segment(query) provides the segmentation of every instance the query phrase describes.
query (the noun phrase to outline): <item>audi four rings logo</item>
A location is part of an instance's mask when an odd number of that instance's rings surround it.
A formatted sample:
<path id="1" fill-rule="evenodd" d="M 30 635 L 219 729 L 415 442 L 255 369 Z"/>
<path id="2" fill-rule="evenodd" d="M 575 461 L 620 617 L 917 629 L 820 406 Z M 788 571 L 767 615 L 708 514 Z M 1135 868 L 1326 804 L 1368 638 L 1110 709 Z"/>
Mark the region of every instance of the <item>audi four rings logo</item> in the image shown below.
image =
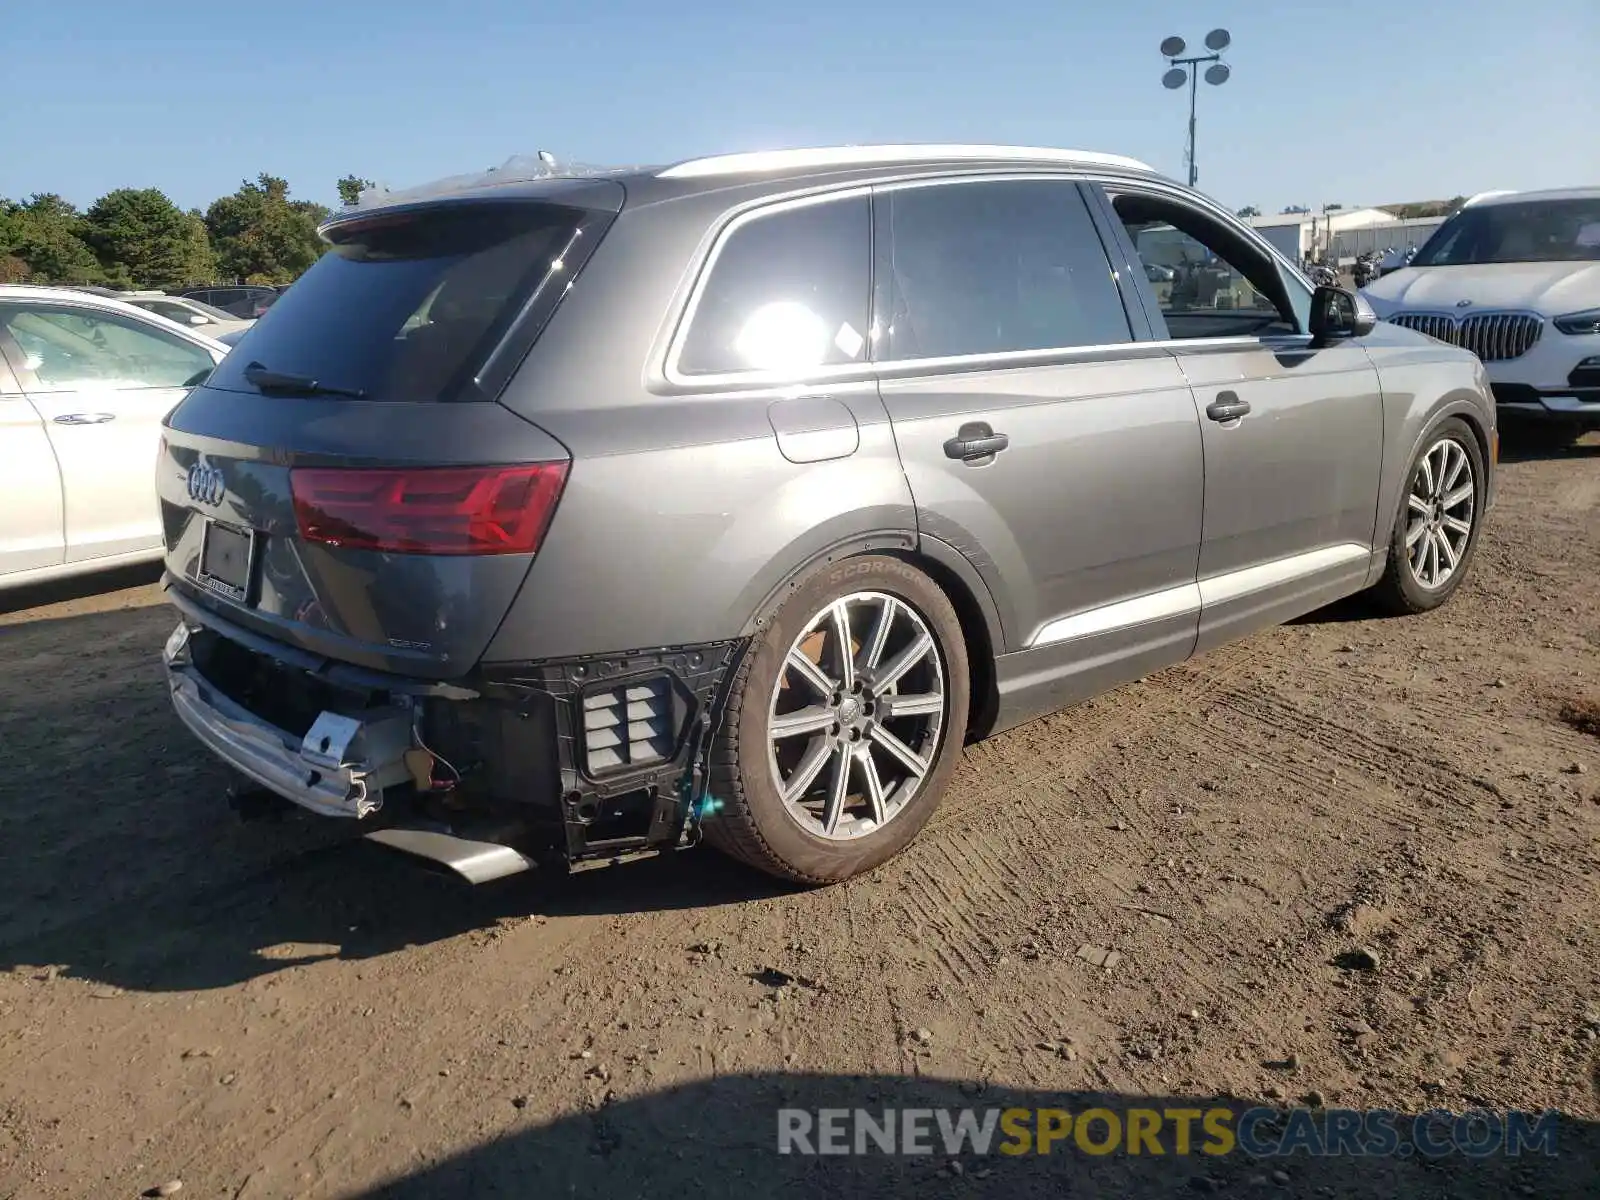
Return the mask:
<path id="1" fill-rule="evenodd" d="M 220 468 L 198 461 L 189 470 L 187 477 L 187 490 L 190 497 L 197 502 L 214 506 L 220 503 L 225 494 L 226 487 L 223 473 Z"/>

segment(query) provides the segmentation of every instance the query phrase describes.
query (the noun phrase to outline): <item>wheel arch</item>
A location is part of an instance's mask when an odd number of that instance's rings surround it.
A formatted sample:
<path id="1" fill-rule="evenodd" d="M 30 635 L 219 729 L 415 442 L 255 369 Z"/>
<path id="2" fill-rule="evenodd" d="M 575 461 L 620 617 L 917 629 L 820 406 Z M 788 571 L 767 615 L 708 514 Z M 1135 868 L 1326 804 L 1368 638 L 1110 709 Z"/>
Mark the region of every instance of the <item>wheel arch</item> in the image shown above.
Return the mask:
<path id="1" fill-rule="evenodd" d="M 1497 482 L 1493 435 L 1495 428 L 1494 410 L 1481 381 L 1482 368 L 1474 360 L 1469 370 L 1464 362 L 1428 360 L 1381 365 L 1380 378 L 1384 380 L 1386 411 L 1383 460 L 1374 525 L 1374 551 L 1387 548 L 1397 520 L 1406 479 L 1419 451 L 1443 421 L 1456 417 L 1468 425 L 1485 465 L 1485 510 L 1493 506 Z M 1383 575 L 1384 561 L 1380 556 L 1369 573 L 1368 584 L 1374 584 Z"/>
<path id="2" fill-rule="evenodd" d="M 998 708 L 997 676 L 995 667 L 996 647 L 1004 645 L 1004 633 L 993 597 L 977 571 L 960 552 L 941 540 L 903 530 L 880 530 L 843 539 L 810 556 L 791 569 L 777 586 L 769 589 L 751 613 L 741 633 L 748 638 L 761 631 L 785 601 L 814 574 L 844 559 L 876 553 L 897 558 L 924 571 L 949 599 L 967 643 L 970 699 L 967 740 L 981 740 L 993 726 Z"/>

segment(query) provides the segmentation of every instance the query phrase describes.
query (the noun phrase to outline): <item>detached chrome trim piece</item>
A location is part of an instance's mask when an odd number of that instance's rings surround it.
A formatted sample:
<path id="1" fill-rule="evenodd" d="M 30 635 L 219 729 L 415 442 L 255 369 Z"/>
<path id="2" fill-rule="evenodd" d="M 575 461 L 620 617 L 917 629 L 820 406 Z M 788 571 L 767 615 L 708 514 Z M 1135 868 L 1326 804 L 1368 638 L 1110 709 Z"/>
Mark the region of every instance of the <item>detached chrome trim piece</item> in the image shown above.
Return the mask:
<path id="1" fill-rule="evenodd" d="M 376 829 L 365 835 L 368 840 L 408 854 L 430 860 L 447 867 L 470 884 L 476 885 L 533 869 L 534 861 L 509 845 L 471 839 L 440 830 L 400 827 Z"/>
<path id="2" fill-rule="evenodd" d="M 1008 161 L 1112 167 L 1153 172 L 1153 167 L 1133 158 L 1107 153 L 1054 148 L 973 144 L 899 144 L 809 148 L 737 153 L 685 161 L 659 171 L 658 179 L 691 179 L 727 175 L 829 167 L 847 167 L 897 163 L 939 163 L 953 161 Z"/>
<path id="3" fill-rule="evenodd" d="M 1028 644 L 1029 649 L 1193 614 L 1197 616 L 1204 607 L 1221 604 L 1372 557 L 1370 548 L 1354 543 L 1344 543 L 1222 574 L 1052 620 L 1040 628 Z"/>

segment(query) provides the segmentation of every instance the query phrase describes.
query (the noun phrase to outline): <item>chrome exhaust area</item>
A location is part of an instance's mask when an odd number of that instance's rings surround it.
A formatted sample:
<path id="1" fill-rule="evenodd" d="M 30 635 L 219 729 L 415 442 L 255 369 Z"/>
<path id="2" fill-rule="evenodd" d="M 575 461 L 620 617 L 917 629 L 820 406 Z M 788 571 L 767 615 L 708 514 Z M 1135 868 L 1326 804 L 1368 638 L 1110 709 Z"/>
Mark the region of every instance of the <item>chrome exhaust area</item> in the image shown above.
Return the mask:
<path id="1" fill-rule="evenodd" d="M 513 847 L 501 843 L 469 839 L 443 830 L 390 826 L 367 833 L 365 838 L 393 849 L 440 864 L 471 884 L 479 884 L 530 870 L 535 866 L 534 861 Z"/>

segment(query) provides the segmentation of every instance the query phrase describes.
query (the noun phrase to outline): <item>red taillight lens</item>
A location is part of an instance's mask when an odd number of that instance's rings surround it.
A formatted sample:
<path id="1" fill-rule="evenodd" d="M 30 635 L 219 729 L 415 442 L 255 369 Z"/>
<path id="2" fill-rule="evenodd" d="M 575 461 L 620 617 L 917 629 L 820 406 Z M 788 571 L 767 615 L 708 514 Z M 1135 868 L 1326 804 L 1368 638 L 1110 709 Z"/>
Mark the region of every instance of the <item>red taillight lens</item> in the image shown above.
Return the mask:
<path id="1" fill-rule="evenodd" d="M 567 479 L 567 462 L 515 466 L 396 469 L 307 468 L 291 470 L 291 491 L 300 535 L 305 541 L 388 552 L 442 555 L 530 554 L 538 549 Z"/>

